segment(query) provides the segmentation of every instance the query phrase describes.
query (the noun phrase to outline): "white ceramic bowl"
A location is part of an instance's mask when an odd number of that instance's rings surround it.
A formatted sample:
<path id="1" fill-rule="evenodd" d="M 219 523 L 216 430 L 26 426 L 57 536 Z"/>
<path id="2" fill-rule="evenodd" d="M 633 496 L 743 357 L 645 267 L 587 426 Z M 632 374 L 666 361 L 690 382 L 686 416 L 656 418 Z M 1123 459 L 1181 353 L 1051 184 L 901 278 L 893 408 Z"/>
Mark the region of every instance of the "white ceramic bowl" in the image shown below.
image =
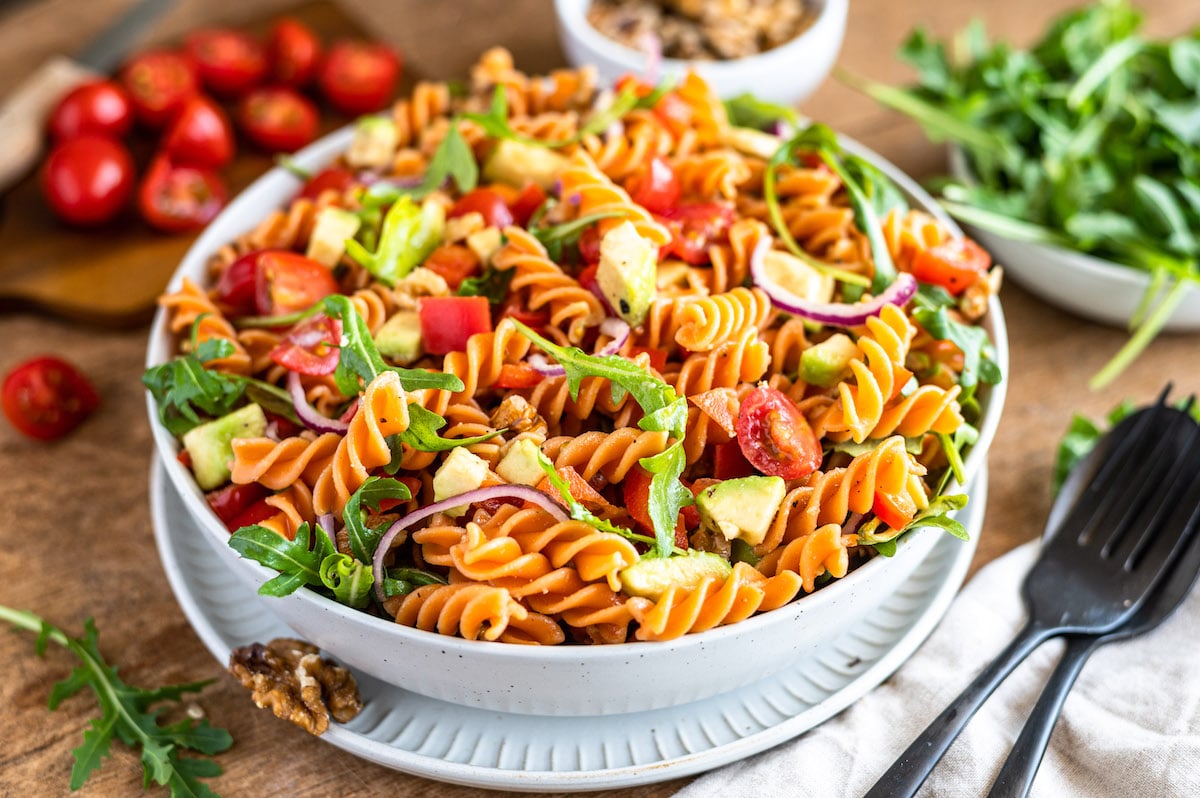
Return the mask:
<path id="1" fill-rule="evenodd" d="M 1150 286 L 1150 276 L 1145 272 L 1074 250 L 1038 243 L 1015 240 L 972 225 L 967 225 L 970 234 L 979 241 L 1020 285 L 1047 302 L 1083 317 L 1114 326 L 1127 327 Z M 1184 288 L 1184 296 L 1163 327 L 1169 331 L 1200 331 L 1200 286 L 1193 283 Z M 949 157 L 950 172 L 959 180 L 969 183 L 975 180 L 960 148 L 951 147 Z M 1155 297 L 1152 308 L 1166 295 L 1164 290 Z"/>
<path id="2" fill-rule="evenodd" d="M 777 673 L 797 657 L 811 653 L 875 609 L 905 582 L 944 532 L 924 528 L 905 537 L 892 558 L 875 557 L 843 578 L 786 606 L 739 623 L 667 642 L 541 648 L 464 640 L 408 628 L 346 607 L 304 588 L 282 599 L 265 599 L 269 607 L 300 635 L 355 669 L 411 691 L 452 702 L 506 712 L 554 715 L 597 715 L 657 709 L 704 699 Z M 289 201 L 298 189 L 297 179 L 278 167 L 255 182 L 228 206 L 192 246 L 169 284 L 175 290 L 186 276 L 203 284 L 208 258 L 222 245 L 254 226 L 265 214 Z M 157 421 L 153 400 L 147 402 L 156 444 L 170 478 L 208 541 L 241 579 L 256 588 L 276 573 L 242 558 L 226 544 L 230 535 L 210 509 L 188 470 L 177 461 L 178 443 Z M 978 442 L 967 458 L 967 485 L 982 466 L 1000 415 L 1007 383 L 981 391 L 984 413 Z M 847 149 L 869 158 L 901 186 L 917 204 L 953 226 L 928 195 L 895 167 L 854 142 L 842 139 Z M 295 156 L 301 167 L 316 170 L 347 147 L 352 133 L 346 128 L 323 139 Z M 163 363 L 174 355 L 174 342 L 161 311 L 152 325 L 146 365 Z M 998 363 L 1007 375 L 1007 340 L 999 301 L 992 300 L 987 327 L 995 344 Z"/>
<path id="3" fill-rule="evenodd" d="M 844 38 L 849 0 L 812 0 L 818 15 L 809 28 L 787 43 L 757 55 L 727 61 L 690 61 L 663 59 L 661 66 L 662 77 L 678 77 L 690 68 L 696 70 L 724 98 L 750 92 L 761 98 L 785 104 L 795 104 L 806 98 L 820 85 L 836 61 Z M 588 22 L 586 13 L 590 0 L 554 0 L 561 42 L 568 60 L 574 65 L 595 65 L 601 78 L 609 83 L 626 74 L 645 74 L 647 54 L 607 38 Z"/>

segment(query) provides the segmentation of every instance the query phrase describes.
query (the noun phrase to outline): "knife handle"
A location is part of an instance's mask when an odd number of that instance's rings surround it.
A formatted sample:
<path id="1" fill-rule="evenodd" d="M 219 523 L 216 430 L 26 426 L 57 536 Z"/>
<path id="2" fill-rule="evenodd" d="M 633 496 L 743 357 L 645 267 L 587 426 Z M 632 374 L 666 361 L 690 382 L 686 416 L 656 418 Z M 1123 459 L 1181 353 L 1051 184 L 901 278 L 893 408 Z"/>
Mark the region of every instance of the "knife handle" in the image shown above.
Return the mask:
<path id="1" fill-rule="evenodd" d="M 4 145 L 0 152 L 0 192 L 6 192 L 36 164 L 42 149 L 46 122 L 51 110 L 64 95 L 79 84 L 95 77 L 94 72 L 64 56 L 55 56 L 24 79 L 0 104 L 0 140 Z"/>

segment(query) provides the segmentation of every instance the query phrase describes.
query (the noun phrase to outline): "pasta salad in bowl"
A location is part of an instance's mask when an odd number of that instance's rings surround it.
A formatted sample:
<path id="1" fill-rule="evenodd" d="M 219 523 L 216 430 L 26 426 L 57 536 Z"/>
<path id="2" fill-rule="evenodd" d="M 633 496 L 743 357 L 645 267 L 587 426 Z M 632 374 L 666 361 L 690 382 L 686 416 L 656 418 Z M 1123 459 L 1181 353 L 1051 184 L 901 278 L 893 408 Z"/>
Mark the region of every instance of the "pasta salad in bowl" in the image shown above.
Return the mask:
<path id="1" fill-rule="evenodd" d="M 724 105 L 697 75 L 657 88 L 630 77 L 602 91 L 587 68 L 531 78 L 516 70 L 507 52 L 486 52 L 461 93 L 444 84 L 421 84 L 387 116 L 369 117 L 319 142 L 251 186 L 197 239 L 161 300 L 144 375 L 156 441 L 174 485 L 215 549 L 297 633 L 352 666 L 397 686 L 454 702 L 525 713 L 592 714 L 646 710 L 698 700 L 764 678 L 826 643 L 897 590 L 942 534 L 963 532 L 953 515 L 984 459 L 1003 401 L 1006 342 L 994 267 L 912 181 L 866 150 L 775 106 L 743 99 Z"/>

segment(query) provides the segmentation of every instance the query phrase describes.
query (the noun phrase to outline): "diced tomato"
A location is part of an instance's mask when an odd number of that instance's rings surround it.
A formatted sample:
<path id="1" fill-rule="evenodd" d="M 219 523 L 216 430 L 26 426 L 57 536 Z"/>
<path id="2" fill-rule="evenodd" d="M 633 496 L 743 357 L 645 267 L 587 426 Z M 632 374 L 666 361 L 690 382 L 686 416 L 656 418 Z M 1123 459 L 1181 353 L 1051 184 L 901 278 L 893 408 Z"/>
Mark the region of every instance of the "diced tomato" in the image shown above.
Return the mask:
<path id="1" fill-rule="evenodd" d="M 278 508 L 268 504 L 265 498 L 251 505 L 244 511 L 229 521 L 226 526 L 231 532 L 245 526 L 251 526 L 260 524 L 277 515 L 281 512 Z"/>
<path id="2" fill-rule="evenodd" d="M 176 460 L 187 469 L 191 470 L 193 463 L 190 453 L 185 449 L 181 449 L 176 456 Z"/>
<path id="3" fill-rule="evenodd" d="M 244 254 L 231 263 L 220 276 L 216 286 L 216 298 L 222 304 L 228 306 L 231 316 L 246 315 L 256 312 L 256 286 L 258 266 L 258 260 L 261 250 L 256 250 Z"/>
<path id="4" fill-rule="evenodd" d="M 290 370 L 306 375 L 316 376 L 332 374 L 338 365 L 340 353 L 339 345 L 342 333 L 342 321 L 318 314 L 297 325 L 269 354 L 272 361 Z"/>
<path id="5" fill-rule="evenodd" d="M 234 531 L 241 525 L 233 526 L 233 522 L 253 505 L 270 494 L 268 489 L 257 483 L 231 484 L 206 494 L 205 498 L 210 507 L 230 531 Z M 271 512 L 278 512 L 274 507 Z"/>
<path id="6" fill-rule="evenodd" d="M 716 388 L 708 391 L 701 392 L 688 397 L 688 401 L 693 404 L 709 419 L 720 427 L 728 436 L 733 437 L 736 433 L 736 421 L 738 414 L 739 404 L 736 393 L 732 388 Z"/>
<path id="7" fill-rule="evenodd" d="M 568 491 L 575 500 L 594 512 L 608 513 L 618 509 L 593 488 L 573 467 L 568 466 L 556 469 L 557 474 L 568 482 Z M 535 488 L 556 498 L 560 498 L 560 493 L 550 482 L 548 478 L 544 478 Z"/>
<path id="8" fill-rule="evenodd" d="M 739 442 L 735 440 L 725 443 L 716 444 L 713 450 L 714 454 L 713 469 L 714 477 L 721 480 L 752 476 L 755 472 L 754 468 L 742 452 Z"/>
<path id="9" fill-rule="evenodd" d="M 292 437 L 301 433 L 305 428 L 294 422 L 289 418 L 265 410 L 264 413 L 268 420 L 268 434 L 279 439 Z"/>
<path id="10" fill-rule="evenodd" d="M 958 239 L 951 239 L 929 249 L 918 250 L 912 261 L 912 274 L 919 281 L 942 286 L 953 295 L 958 295 L 985 273 L 991 265 L 991 256 L 971 238 L 963 237 Z"/>
<path id="11" fill-rule="evenodd" d="M 449 244 L 440 246 L 431 253 L 423 264 L 424 267 L 442 276 L 452 291 L 457 291 L 463 280 L 480 272 L 481 268 L 481 263 L 478 257 L 470 248 L 460 244 Z"/>
<path id="12" fill-rule="evenodd" d="M 458 200 L 447 214 L 449 218 L 459 217 L 472 212 L 480 213 L 484 219 L 485 225 L 503 228 L 513 224 L 514 216 L 501 193 L 491 188 L 476 188 Z"/>
<path id="13" fill-rule="evenodd" d="M 654 115 L 675 135 L 679 136 L 691 127 L 693 114 L 692 108 L 674 92 L 668 92 L 659 99 L 653 110 Z"/>
<path id="14" fill-rule="evenodd" d="M 657 156 L 652 158 L 627 181 L 626 187 L 633 201 L 653 213 L 663 213 L 676 204 L 679 199 L 681 189 L 678 179 L 669 164 L 661 157 Z"/>
<path id="15" fill-rule="evenodd" d="M 524 324 L 537 331 L 543 329 L 549 322 L 549 311 L 544 308 L 534 311 L 525 307 L 521 300 L 514 298 L 507 301 L 501 309 L 498 319 L 511 318 Z"/>
<path id="16" fill-rule="evenodd" d="M 664 349 L 651 347 L 631 346 L 629 350 L 630 357 L 634 357 L 644 353 L 649 355 L 649 363 L 652 368 L 661 373 L 665 369 L 668 357 L 668 352 Z"/>
<path id="17" fill-rule="evenodd" d="M 672 232 L 672 240 L 661 249 L 660 258 L 673 255 L 691 264 L 701 264 L 709 261 L 708 247 L 713 243 L 724 238 L 734 218 L 734 209 L 729 204 L 721 202 L 686 202 L 667 209 L 655 217 Z"/>
<path id="18" fill-rule="evenodd" d="M 577 244 L 581 261 L 587 264 L 598 264 L 600 257 L 600 234 L 597 225 L 592 225 L 584 230 L 580 236 Z M 595 272 L 591 272 L 593 280 Z"/>
<path id="19" fill-rule="evenodd" d="M 319 300 L 338 291 L 338 285 L 330 269 L 317 261 L 302 255 L 285 250 L 263 250 L 258 253 L 256 276 L 256 310 L 261 315 L 282 315 L 307 309 Z"/>
<path id="20" fill-rule="evenodd" d="M 62 437 L 82 423 L 99 405 L 99 396 L 89 379 L 68 362 L 53 356 L 41 356 L 20 363 L 5 375 L 0 393 L 0 404 L 6 417 L 18 431 L 37 440 L 48 441 Z"/>
<path id="21" fill-rule="evenodd" d="M 496 387 L 506 389 L 518 389 L 534 387 L 546 378 L 528 363 L 507 363 L 502 365 L 499 376 L 495 383 Z"/>
<path id="22" fill-rule="evenodd" d="M 528 183 L 515 199 L 510 202 L 510 209 L 513 215 L 514 223 L 522 227 L 526 227 L 535 212 L 545 203 L 547 196 L 544 190 L 537 183 Z"/>
<path id="23" fill-rule="evenodd" d="M 916 513 L 917 509 L 913 499 L 906 493 L 891 494 L 876 490 L 872 507 L 874 514 L 885 524 L 892 529 L 898 531 L 904 529 L 912 520 Z"/>
<path id="24" fill-rule="evenodd" d="M 319 197 L 321 193 L 331 190 L 339 192 L 344 192 L 354 185 L 357 179 L 353 171 L 340 167 L 328 167 L 311 176 L 307 181 L 299 193 L 299 198 L 315 199 Z"/>
<path id="25" fill-rule="evenodd" d="M 653 530 L 653 524 L 649 509 L 650 488 L 652 480 L 652 475 L 638 464 L 628 471 L 622 484 L 624 504 L 627 510 L 636 522 L 647 530 Z"/>
<path id="26" fill-rule="evenodd" d="M 737 423 L 737 441 L 746 459 L 761 473 L 791 479 L 801 479 L 819 468 L 823 455 L 821 446 L 804 416 L 787 396 L 778 390 L 759 385 L 742 402 Z"/>
<path id="27" fill-rule="evenodd" d="M 479 296 L 465 297 L 431 297 L 421 300 L 418 311 L 424 350 L 431 354 L 445 354 L 452 351 L 464 351 L 471 335 L 492 331 L 490 307 L 487 298 Z"/>

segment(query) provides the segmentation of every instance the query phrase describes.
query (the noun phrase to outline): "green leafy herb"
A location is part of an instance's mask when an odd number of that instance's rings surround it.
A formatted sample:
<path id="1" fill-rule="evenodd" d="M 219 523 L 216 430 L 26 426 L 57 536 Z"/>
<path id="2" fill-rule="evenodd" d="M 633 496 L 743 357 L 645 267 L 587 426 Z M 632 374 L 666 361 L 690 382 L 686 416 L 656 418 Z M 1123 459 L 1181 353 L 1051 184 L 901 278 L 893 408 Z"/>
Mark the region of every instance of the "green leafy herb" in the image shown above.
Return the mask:
<path id="1" fill-rule="evenodd" d="M 901 535 L 921 527 L 935 527 L 963 540 L 969 539 L 969 534 L 961 522 L 948 515 L 965 507 L 969 498 L 963 494 L 936 496 L 929 502 L 929 506 L 916 514 L 910 523 L 900 530 L 893 529 L 884 524 L 878 517 L 873 517 L 862 523 L 855 533 L 862 544 L 874 546 L 879 554 L 890 557 L 894 555 L 896 542 Z"/>
<path id="2" fill-rule="evenodd" d="M 343 510 L 343 516 L 349 547 L 355 558 L 364 563 L 371 563 L 378 544 L 387 527 L 368 528 L 366 524 L 366 508 L 379 511 L 384 500 L 409 501 L 412 497 L 411 492 L 405 484 L 395 479 L 376 477 L 368 477 L 361 487 L 351 495 Z"/>
<path id="3" fill-rule="evenodd" d="M 633 541 L 654 544 L 656 540 L 636 533 L 631 530 L 598 517 L 577 500 L 571 493 L 568 481 L 558 473 L 553 464 L 545 455 L 538 452 L 538 464 L 545 473 L 548 481 L 559 493 L 572 519 L 586 523 L 599 531 L 611 533 Z"/>
<path id="4" fill-rule="evenodd" d="M 71 772 L 70 790 L 78 790 L 109 754 L 113 738 L 140 750 L 146 785 L 152 782 L 169 788 L 171 796 L 181 798 L 217 798 L 201 780 L 222 774 L 222 768 L 212 759 L 182 756 L 180 751 L 191 750 L 210 756 L 228 749 L 233 739 L 226 730 L 210 725 L 207 720 L 185 719 L 169 725 L 159 724 L 160 703 L 179 700 L 186 694 L 199 692 L 213 680 L 146 689 L 130 686 L 120 679 L 116 668 L 105 661 L 98 648 L 98 633 L 91 618 L 85 621 L 83 638 L 74 638 L 33 613 L 0 606 L 0 618 L 20 628 L 37 633 L 36 652 L 44 655 L 47 642 L 53 641 L 73 653 L 80 663 L 65 680 L 56 683 L 50 694 L 49 707 L 54 710 L 65 700 L 87 687 L 95 694 L 102 715 L 92 720 L 84 735 L 83 745 L 73 751 L 75 762 Z"/>
<path id="5" fill-rule="evenodd" d="M 344 605 L 359 609 L 365 608 L 370 601 L 374 579 L 372 566 L 349 555 L 341 553 L 334 553 L 327 556 L 322 562 L 319 568 L 319 573 L 322 584 L 330 591 L 335 599 Z"/>
<path id="6" fill-rule="evenodd" d="M 234 352 L 233 344 L 228 340 L 212 338 L 193 346 L 192 352 L 178 356 L 163 364 L 147 369 L 141 380 L 156 402 L 160 421 L 174 436 L 180 436 L 206 420 L 201 414 L 210 418 L 222 416 L 231 411 L 244 393 L 244 383 L 233 376 L 205 368 L 205 362 L 227 357 Z"/>
<path id="7" fill-rule="evenodd" d="M 576 245 L 581 235 L 587 228 L 604 219 L 624 217 L 626 212 L 617 210 L 587 214 L 567 222 L 548 226 L 531 226 L 530 231 L 545 247 L 550 258 L 557 262 L 562 262 L 564 247 Z"/>
<path id="8" fill-rule="evenodd" d="M 401 196 L 391 206 L 384 218 L 376 252 L 371 252 L 355 239 L 346 240 L 346 251 L 349 256 L 387 286 L 392 287 L 419 265 L 440 244 L 445 221 L 445 212 L 441 204 L 431 201 L 418 205 L 409 196 Z"/>
<path id="9" fill-rule="evenodd" d="M 800 115 L 792 108 L 762 100 L 749 93 L 745 93 L 724 101 L 726 113 L 733 126 L 753 128 L 759 130 L 767 130 L 777 123 L 784 122 L 795 128 L 801 127 Z"/>
<path id="10" fill-rule="evenodd" d="M 501 303 L 507 298 L 510 283 L 515 273 L 515 269 L 501 270 L 489 267 L 484 273 L 476 277 L 469 277 L 463 280 L 457 292 L 459 296 L 485 296 L 493 306 Z"/>
<path id="11" fill-rule="evenodd" d="M 501 434 L 502 429 L 482 435 L 464 438 L 451 439 L 439 437 L 436 433 L 448 423 L 442 416 L 415 403 L 411 403 L 408 407 L 410 421 L 407 429 L 395 435 L 389 437 L 388 442 L 394 454 L 389 470 L 394 467 L 398 469 L 400 444 L 404 444 L 418 451 L 431 452 L 447 451 L 462 446 L 468 446 L 487 441 Z"/>
<path id="12" fill-rule="evenodd" d="M 994 358 L 994 348 L 987 333 L 983 328 L 955 321 L 948 316 L 945 306 L 934 309 L 919 307 L 913 311 L 914 318 L 935 338 L 952 341 L 964 354 L 963 368 L 959 380 L 963 393 L 959 401 L 965 405 L 972 400 L 977 383 L 998 384 L 1003 376 Z"/>
<path id="13" fill-rule="evenodd" d="M 653 475 L 649 491 L 648 510 L 655 533 L 655 545 L 658 556 L 668 556 L 674 546 L 674 531 L 681 509 L 694 503 L 693 493 L 681 482 L 680 478 L 687 464 L 682 442 L 678 441 L 657 455 L 640 459 L 639 464 Z"/>
<path id="14" fill-rule="evenodd" d="M 406 595 L 417 587 L 430 584 L 447 584 L 447 579 L 440 575 L 414 568 L 402 567 L 387 570 L 383 585 L 385 597 Z"/>
<path id="15" fill-rule="evenodd" d="M 478 166 L 471 148 L 463 138 L 456 124 L 452 124 L 432 157 L 422 182 L 414 187 L 405 187 L 386 181 L 377 182 L 367 189 L 363 196 L 364 203 L 375 208 L 393 204 L 404 198 L 412 200 L 421 199 L 438 190 L 451 178 L 461 193 L 467 193 L 476 187 L 478 180 Z"/>
<path id="16" fill-rule="evenodd" d="M 314 532 L 308 523 L 302 523 L 292 541 L 271 529 L 258 525 L 243 527 L 235 531 L 229 540 L 229 545 L 243 557 L 257 562 L 281 573 L 259 587 L 259 595 L 280 597 L 290 595 L 302 586 L 325 587 L 321 574 L 321 567 L 326 558 L 337 553 L 329 536 L 323 531 Z"/>

